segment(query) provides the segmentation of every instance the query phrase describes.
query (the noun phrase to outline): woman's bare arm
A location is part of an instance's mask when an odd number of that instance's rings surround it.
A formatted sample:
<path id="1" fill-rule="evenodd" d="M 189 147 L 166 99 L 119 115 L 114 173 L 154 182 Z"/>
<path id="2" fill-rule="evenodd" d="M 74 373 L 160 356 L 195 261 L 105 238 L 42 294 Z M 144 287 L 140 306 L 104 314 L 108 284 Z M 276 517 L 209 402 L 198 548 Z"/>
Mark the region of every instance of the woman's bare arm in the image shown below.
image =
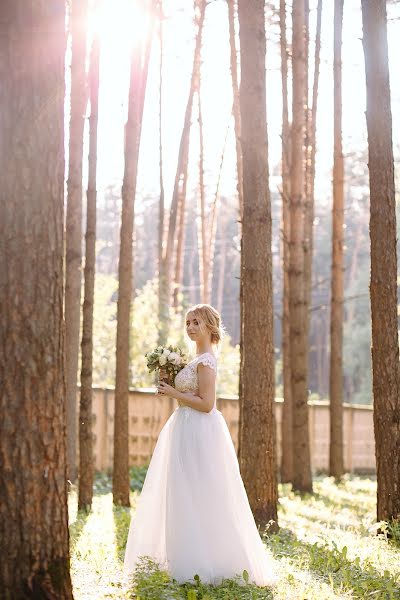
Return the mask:
<path id="1" fill-rule="evenodd" d="M 201 412 L 210 412 L 214 406 L 216 393 L 215 382 L 216 384 L 216 374 L 213 369 L 200 363 L 197 367 L 198 371 L 198 377 L 199 387 L 198 394 L 193 394 L 189 392 L 180 392 L 164 382 L 160 382 L 158 388 L 159 392 L 177 399 L 182 404 L 190 407 Z"/>

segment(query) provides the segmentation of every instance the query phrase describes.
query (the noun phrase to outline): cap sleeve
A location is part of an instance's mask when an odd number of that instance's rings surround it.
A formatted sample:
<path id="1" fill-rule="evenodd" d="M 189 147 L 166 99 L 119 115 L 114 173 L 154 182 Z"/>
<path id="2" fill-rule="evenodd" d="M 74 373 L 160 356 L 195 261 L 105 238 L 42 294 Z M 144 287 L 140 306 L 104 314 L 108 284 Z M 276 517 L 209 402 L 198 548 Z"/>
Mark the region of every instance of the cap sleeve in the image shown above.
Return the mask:
<path id="1" fill-rule="evenodd" d="M 209 353 L 205 353 L 199 357 L 197 361 L 197 365 L 201 364 L 205 366 L 209 367 L 215 371 L 216 373 L 217 369 L 217 363 L 216 359 L 213 355 Z"/>

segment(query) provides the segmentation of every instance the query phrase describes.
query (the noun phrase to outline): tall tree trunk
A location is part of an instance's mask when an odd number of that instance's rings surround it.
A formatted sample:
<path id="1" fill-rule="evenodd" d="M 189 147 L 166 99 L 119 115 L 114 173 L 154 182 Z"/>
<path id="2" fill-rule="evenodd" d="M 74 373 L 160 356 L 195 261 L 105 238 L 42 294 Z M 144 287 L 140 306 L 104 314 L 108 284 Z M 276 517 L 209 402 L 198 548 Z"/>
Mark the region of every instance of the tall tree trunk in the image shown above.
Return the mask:
<path id="1" fill-rule="evenodd" d="M 129 92 L 128 115 L 125 131 L 125 164 L 122 191 L 122 207 L 120 241 L 119 278 L 117 313 L 116 374 L 114 429 L 113 492 L 113 500 L 116 505 L 129 506 L 129 425 L 128 412 L 130 345 L 129 342 L 131 326 L 130 312 L 133 287 L 133 240 L 134 204 L 136 191 L 137 171 L 144 102 L 150 52 L 153 33 L 155 0 L 151 0 L 148 4 L 152 7 L 147 37 L 143 43 L 144 49 L 135 48 L 132 55 Z"/>
<path id="2" fill-rule="evenodd" d="M 370 286 L 372 325 L 372 353 L 375 439 L 377 468 L 377 520 L 400 519 L 400 454 L 399 450 L 400 428 L 400 383 L 398 333 L 397 299 L 396 221 L 391 106 L 388 59 L 386 2 L 382 0 L 362 0 L 363 34 L 367 92 L 367 120 L 369 156 L 370 203 L 371 277 Z"/>
<path id="3" fill-rule="evenodd" d="M 69 600 L 73 598 L 69 569 L 69 549 L 67 503 L 63 301 L 63 259 L 64 145 L 65 1 L 30 2 L 28 11 L 25 0 L 0 3 L 1 34 L 0 39 L 0 170 L 2 174 L 0 190 L 0 304 L 2 317 L 0 323 L 0 440 L 0 596 L 6 598 L 23 600 L 28 598 Z"/>
<path id="4" fill-rule="evenodd" d="M 200 148 L 199 171 L 199 213 L 200 213 L 198 237 L 199 263 L 200 295 L 202 303 L 210 303 L 212 298 L 212 284 L 214 264 L 215 246 L 220 185 L 225 154 L 229 130 L 229 124 L 227 128 L 222 151 L 215 194 L 212 204 L 208 211 L 206 209 L 206 194 L 204 180 L 204 154 L 203 131 L 203 125 L 201 103 L 201 91 L 199 88 L 199 130 Z"/>
<path id="5" fill-rule="evenodd" d="M 197 245 L 196 241 L 197 231 L 197 227 L 194 217 L 191 221 L 191 226 L 189 229 L 191 240 L 190 246 L 191 250 L 188 261 L 189 263 L 189 300 L 192 305 L 196 304 L 199 300 L 197 293 L 198 288 L 195 275 L 197 271 L 195 268 L 195 263 L 197 256 Z"/>
<path id="6" fill-rule="evenodd" d="M 92 503 L 94 470 L 93 457 L 92 406 L 93 354 L 93 320 L 96 250 L 96 211 L 97 191 L 96 187 L 97 153 L 98 106 L 99 90 L 99 36 L 95 35 L 91 52 L 89 77 L 90 93 L 89 146 L 88 170 L 87 210 L 85 263 L 84 276 L 84 296 L 81 351 L 82 355 L 81 388 L 79 426 L 79 486 L 78 509 L 89 511 Z"/>
<path id="7" fill-rule="evenodd" d="M 240 98 L 242 133 L 243 177 L 242 271 L 243 281 L 242 309 L 243 319 L 243 343 L 241 355 L 241 364 L 243 395 L 243 411 L 240 435 L 240 457 L 241 471 L 251 507 L 257 524 L 263 528 L 272 520 L 277 523 L 276 443 L 275 438 L 274 400 L 275 393 L 273 327 L 271 228 L 271 210 L 269 189 L 267 124 L 266 119 L 266 81 L 265 58 L 266 49 L 264 1 L 256 0 L 250 4 L 245 0 L 239 0 L 238 9 L 240 32 L 241 79 Z"/>
<path id="8" fill-rule="evenodd" d="M 314 206 L 315 200 L 314 196 L 315 178 L 316 142 L 316 130 L 318 99 L 321 37 L 322 0 L 318 0 L 315 44 L 314 67 L 314 73 L 312 99 L 311 116 L 308 111 L 309 126 L 308 145 L 306 149 L 307 156 L 306 167 L 306 198 L 305 213 L 304 232 L 305 242 L 304 246 L 305 254 L 304 268 L 305 286 L 305 300 L 306 312 L 305 316 L 306 334 L 307 341 L 309 340 L 310 324 L 310 310 L 312 298 L 312 278 L 313 244 Z"/>
<path id="9" fill-rule="evenodd" d="M 324 336 L 323 323 L 323 318 L 319 314 L 318 321 L 318 325 L 316 328 L 317 343 L 316 344 L 317 366 L 317 375 L 318 389 L 322 391 L 323 385 L 323 359 L 325 352 Z"/>
<path id="10" fill-rule="evenodd" d="M 280 38 L 281 60 L 282 92 L 282 239 L 281 243 L 282 255 L 283 288 L 282 313 L 282 351 L 283 373 L 283 392 L 284 400 L 283 405 L 281 434 L 282 438 L 281 481 L 284 483 L 293 481 L 293 429 L 291 383 L 290 350 L 289 290 L 290 232 L 290 211 L 289 207 L 290 197 L 290 135 L 288 101 L 288 55 L 286 25 L 286 0 L 280 0 Z"/>
<path id="11" fill-rule="evenodd" d="M 330 415 L 329 473 L 337 479 L 341 478 L 344 472 L 343 451 L 343 310 L 344 288 L 344 235 L 343 231 L 344 219 L 344 163 L 342 145 L 342 56 L 343 0 L 335 0 L 334 11 L 334 66 L 333 70 L 334 88 L 334 151 L 333 184 L 332 235 L 332 268 L 331 291 L 330 344 L 330 374 L 329 379 Z"/>
<path id="12" fill-rule="evenodd" d="M 306 216 L 307 208 L 307 191 L 309 167 L 309 154 L 311 132 L 309 92 L 309 77 L 310 59 L 309 55 L 310 43 L 310 38 L 309 17 L 310 15 L 309 0 L 304 0 L 304 10 L 305 16 L 304 20 L 305 24 L 304 31 L 304 50 L 305 72 L 305 82 L 304 86 L 305 90 L 304 101 L 305 120 L 304 137 L 304 157 L 303 155 L 304 165 L 303 167 L 304 171 L 304 211 Z M 304 241 L 305 253 L 306 255 L 307 240 L 305 236 Z M 303 218 L 306 222 L 306 217 Z"/>
<path id="13" fill-rule="evenodd" d="M 81 291 L 82 233 L 82 174 L 84 123 L 87 100 L 86 58 L 87 28 L 87 13 L 88 9 L 87 0 L 71 0 L 71 28 L 72 50 L 71 75 L 71 100 L 68 179 L 67 186 L 66 241 L 65 307 L 66 337 L 66 389 L 68 478 L 72 481 L 76 480 L 77 440 L 77 387 L 79 348 Z"/>
<path id="14" fill-rule="evenodd" d="M 241 132 L 240 102 L 239 95 L 238 72 L 237 56 L 235 30 L 235 0 L 227 0 L 228 10 L 229 37 L 230 47 L 230 67 L 232 80 L 233 102 L 233 110 L 235 133 L 237 172 L 237 186 L 239 202 L 239 213 L 241 219 L 243 210 L 243 164 L 242 151 L 240 142 Z"/>
<path id="15" fill-rule="evenodd" d="M 238 75 L 238 63 L 236 46 L 235 23 L 235 0 L 227 0 L 228 8 L 229 41 L 230 43 L 230 67 L 232 80 L 233 102 L 233 110 L 235 135 L 237 173 L 237 187 L 239 203 L 239 222 L 241 228 L 243 212 L 243 161 L 241 143 L 241 124 L 240 105 Z M 239 373 L 239 424 L 239 432 L 241 429 L 243 406 L 243 395 L 241 373 Z M 242 308 L 242 282 L 243 278 L 241 273 L 240 280 L 240 305 Z M 242 327 L 240 327 L 240 348 L 242 348 Z M 238 442 L 238 456 L 240 459 L 240 436 Z M 240 322 L 243 322 L 242 313 L 240 317 Z"/>
<path id="16" fill-rule="evenodd" d="M 225 154 L 227 146 L 229 131 L 230 128 L 228 124 L 223 145 L 215 194 L 210 213 L 209 235 L 208 244 L 208 278 L 209 302 L 212 302 L 212 287 L 214 271 L 215 252 L 217 232 L 217 225 L 220 197 L 220 188 Z"/>
<path id="17" fill-rule="evenodd" d="M 160 0 L 158 9 L 159 25 L 160 58 L 159 73 L 159 170 L 160 188 L 159 209 L 158 240 L 158 274 L 159 312 L 158 316 L 159 320 L 159 343 L 163 345 L 166 341 L 166 334 L 165 329 L 168 319 L 169 312 L 168 309 L 168 299 L 161 298 L 167 284 L 162 280 L 166 277 L 163 259 L 164 249 L 165 209 L 165 196 L 163 170 L 163 105 L 163 69 L 164 59 L 163 61 L 164 49 L 163 20 L 164 19 L 163 10 L 163 1 Z"/>
<path id="18" fill-rule="evenodd" d="M 205 303 L 209 303 L 209 291 L 208 286 L 209 278 L 208 274 L 207 241 L 207 229 L 206 206 L 205 192 L 204 175 L 204 147 L 203 126 L 202 111 L 201 94 L 199 89 L 198 99 L 199 113 L 198 117 L 199 129 L 199 146 L 200 150 L 199 155 L 199 214 L 200 216 L 198 220 L 199 227 L 198 236 L 199 258 L 199 268 L 200 294 L 201 302 Z"/>
<path id="19" fill-rule="evenodd" d="M 195 0 L 195 6 L 199 12 L 197 20 L 197 30 L 192 72 L 189 94 L 185 112 L 184 123 L 182 131 L 179 149 L 177 167 L 171 204 L 168 227 L 167 238 L 165 245 L 165 251 L 161 262 L 160 281 L 159 314 L 162 320 L 160 324 L 160 333 L 159 337 L 160 343 L 166 343 L 168 335 L 168 322 L 169 308 L 171 300 L 172 276 L 173 257 L 174 257 L 176 245 L 176 232 L 178 212 L 178 207 L 186 155 L 188 154 L 189 137 L 192 115 L 194 93 L 198 88 L 198 84 L 200 69 L 200 57 L 206 6 L 206 0 Z"/>
<path id="20" fill-rule="evenodd" d="M 188 153 L 186 159 L 186 164 L 183 170 L 182 181 L 178 206 L 178 235 L 176 251 L 175 276 L 175 281 L 173 297 L 173 305 L 175 309 L 178 309 L 180 301 L 180 294 L 183 282 L 184 264 L 185 232 L 186 201 L 188 170 Z"/>
<path id="21" fill-rule="evenodd" d="M 304 250 L 304 139 L 305 115 L 304 110 L 305 88 L 305 42 L 304 35 L 305 19 L 304 0 L 293 0 L 292 16 L 293 20 L 292 66 L 293 74 L 293 112 L 291 158 L 290 223 L 290 244 L 289 291 L 291 379 L 293 418 L 293 486 L 296 491 L 312 492 L 312 484 L 309 441 L 307 377 L 308 355 L 308 346 L 305 329 Z"/>
<path id="22" fill-rule="evenodd" d="M 219 236 L 220 240 L 219 263 L 218 273 L 217 298 L 216 305 L 217 309 L 221 314 L 223 306 L 226 261 L 227 247 L 226 231 L 227 225 L 227 220 L 222 206 L 222 209 L 220 213 L 219 222 L 219 229 L 220 231 Z"/>

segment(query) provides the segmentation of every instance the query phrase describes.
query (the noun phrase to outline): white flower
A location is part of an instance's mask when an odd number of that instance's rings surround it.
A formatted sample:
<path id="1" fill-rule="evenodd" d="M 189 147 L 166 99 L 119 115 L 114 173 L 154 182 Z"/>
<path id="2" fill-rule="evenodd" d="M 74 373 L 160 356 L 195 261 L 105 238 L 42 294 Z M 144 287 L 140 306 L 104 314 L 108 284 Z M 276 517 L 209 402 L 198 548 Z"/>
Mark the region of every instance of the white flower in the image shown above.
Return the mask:
<path id="1" fill-rule="evenodd" d="M 159 358 L 159 364 L 160 366 L 164 366 L 167 362 L 167 357 L 163 354 L 161 354 Z"/>
<path id="2" fill-rule="evenodd" d="M 175 352 L 171 352 L 168 357 L 169 361 L 178 366 L 179 365 L 181 364 L 182 360 L 181 356 Z"/>
<path id="3" fill-rule="evenodd" d="M 171 351 L 166 348 L 164 348 L 162 352 L 162 355 L 166 357 L 168 359 L 169 355 L 170 357 Z"/>

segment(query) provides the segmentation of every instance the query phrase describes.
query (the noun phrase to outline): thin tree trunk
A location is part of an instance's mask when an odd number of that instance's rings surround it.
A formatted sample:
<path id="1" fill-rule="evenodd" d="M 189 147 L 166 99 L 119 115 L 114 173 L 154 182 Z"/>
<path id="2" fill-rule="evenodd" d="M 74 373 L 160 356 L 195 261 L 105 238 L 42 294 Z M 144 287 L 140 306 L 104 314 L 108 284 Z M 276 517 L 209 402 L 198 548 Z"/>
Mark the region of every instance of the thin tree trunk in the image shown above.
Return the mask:
<path id="1" fill-rule="evenodd" d="M 83 192 L 82 181 L 83 144 L 85 113 L 87 102 L 86 55 L 87 21 L 87 0 L 71 0 L 71 28 L 72 50 L 71 75 L 71 100 L 68 179 L 67 185 L 66 242 L 65 306 L 66 340 L 66 389 L 68 478 L 72 481 L 76 480 L 77 440 L 77 389 L 80 323 L 82 243 L 82 198 Z"/>
<path id="2" fill-rule="evenodd" d="M 165 212 L 165 198 L 163 168 L 163 138 L 162 133 L 163 117 L 163 58 L 164 48 L 163 25 L 163 2 L 160 0 L 159 7 L 159 30 L 160 52 L 159 81 L 159 170 L 160 186 L 158 244 L 158 283 L 159 303 L 158 307 L 159 311 L 159 344 L 163 344 L 166 342 L 165 327 L 168 320 L 168 311 L 165 315 L 165 310 L 168 309 L 168 300 L 162 299 L 162 295 L 166 285 L 163 279 L 165 276 L 165 267 L 163 261 L 164 248 Z"/>
<path id="3" fill-rule="evenodd" d="M 173 297 L 173 305 L 175 310 L 179 308 L 181 287 L 183 286 L 184 266 L 185 259 L 184 257 L 186 230 L 185 218 L 186 216 L 186 201 L 189 160 L 190 132 L 191 123 L 189 123 L 189 128 L 185 133 L 187 136 L 184 146 L 184 153 L 182 158 L 181 171 L 181 179 L 179 187 L 178 208 L 178 218 L 177 237 L 176 252 L 175 271 Z M 200 65 L 196 64 L 196 70 L 200 69 Z M 198 83 L 200 75 L 198 73 L 198 81 L 195 82 Z"/>
<path id="4" fill-rule="evenodd" d="M 61 0 L 29 3 L 29 11 L 24 0 L 0 3 L 0 81 L 0 171 L 2 175 L 0 190 L 0 304 L 2 317 L 0 321 L 0 440 L 0 598 L 24 600 L 30 598 L 72 600 L 68 532 L 64 363 L 63 284 L 64 125 L 65 23 L 65 3 Z"/>
<path id="5" fill-rule="evenodd" d="M 212 286 L 214 270 L 215 250 L 216 244 L 217 228 L 218 210 L 219 206 L 220 188 L 223 167 L 229 132 L 229 125 L 228 125 L 221 154 L 220 165 L 214 199 L 211 210 L 210 221 L 208 247 L 208 276 L 209 302 L 212 302 Z"/>
<path id="6" fill-rule="evenodd" d="M 240 143 L 241 131 L 240 102 L 239 97 L 238 70 L 236 45 L 235 26 L 235 0 L 227 0 L 228 10 L 229 31 L 230 53 L 230 67 L 232 80 L 233 102 L 233 110 L 235 133 L 237 172 L 237 186 L 239 201 L 239 213 L 241 219 L 243 211 L 243 161 L 241 145 Z"/>
<path id="7" fill-rule="evenodd" d="M 314 71 L 311 116 L 308 114 L 309 122 L 309 137 L 307 150 L 306 185 L 306 200 L 304 230 L 305 244 L 304 243 L 305 255 L 304 267 L 305 287 L 305 296 L 306 314 L 305 318 L 306 332 L 306 337 L 309 341 L 310 323 L 310 313 L 309 309 L 312 299 L 312 277 L 313 245 L 314 206 L 315 200 L 314 196 L 315 178 L 316 142 L 316 130 L 318 99 L 320 61 L 321 33 L 322 7 L 322 0 L 318 0 L 315 44 Z"/>
<path id="8" fill-rule="evenodd" d="M 229 129 L 229 125 L 226 132 L 221 158 L 216 189 L 212 206 L 208 214 L 206 210 L 204 178 L 204 169 L 203 164 L 204 160 L 203 143 L 203 127 L 201 113 L 201 104 L 199 99 L 199 118 L 200 140 L 200 181 L 199 183 L 200 213 L 198 239 L 199 241 L 199 272 L 201 301 L 205 303 L 210 303 L 211 301 L 215 248 L 219 192 L 223 165 Z"/>
<path id="9" fill-rule="evenodd" d="M 364 220 L 365 216 L 359 215 L 357 230 L 355 236 L 354 248 L 353 248 L 350 268 L 348 274 L 347 281 L 347 285 L 351 285 L 356 279 L 357 274 L 359 266 L 359 256 L 363 239 L 363 230 L 365 225 Z M 351 326 L 352 322 L 353 322 L 356 305 L 354 302 L 350 302 L 346 312 L 346 323 Z"/>
<path id="10" fill-rule="evenodd" d="M 317 362 L 317 372 L 318 390 L 322 390 L 323 384 L 323 360 L 325 348 L 324 341 L 324 333 L 322 325 L 323 325 L 323 320 L 320 315 L 318 319 L 319 322 L 316 331 L 317 342 L 316 346 Z"/>
<path id="11" fill-rule="evenodd" d="M 305 328 L 305 338 L 309 345 L 310 341 L 311 310 L 310 309 L 312 301 L 312 275 L 313 253 L 314 206 L 315 202 L 314 194 L 315 182 L 316 136 L 316 127 L 318 102 L 319 80 L 321 37 L 322 0 L 318 0 L 315 42 L 314 70 L 311 111 L 307 109 L 307 129 L 308 127 L 306 150 L 306 180 L 305 193 L 306 197 L 304 221 L 304 239 L 305 237 L 304 250 L 305 254 L 304 259 L 305 311 L 305 316 L 304 320 Z"/>
<path id="12" fill-rule="evenodd" d="M 307 193 L 309 169 L 310 142 L 311 134 L 310 112 L 309 91 L 309 77 L 310 59 L 309 54 L 310 42 L 309 19 L 310 11 L 309 4 L 309 0 L 304 0 L 305 27 L 304 28 L 304 44 L 305 52 L 304 56 L 305 64 L 305 82 L 304 109 L 305 113 L 304 117 L 305 121 L 304 136 L 304 154 L 303 158 L 304 162 L 304 211 L 306 216 L 307 210 L 307 202 L 308 198 Z M 305 236 L 305 251 L 306 253 L 307 241 Z"/>
<path id="13" fill-rule="evenodd" d="M 275 393 L 273 327 L 271 228 L 271 210 L 268 180 L 268 147 L 266 113 L 266 85 L 265 56 L 266 50 L 264 1 L 256 0 L 250 4 L 245 0 L 239 0 L 238 7 L 240 30 L 241 79 L 240 100 L 242 132 L 243 174 L 242 272 L 243 280 L 242 310 L 243 320 L 243 342 L 241 356 L 241 364 L 243 395 L 243 411 L 240 435 L 240 462 L 242 475 L 256 523 L 263 529 L 271 520 L 277 524 L 276 444 L 275 435 L 274 402 Z"/>
<path id="14" fill-rule="evenodd" d="M 309 440 L 307 376 L 308 354 L 308 346 L 305 329 L 304 248 L 304 135 L 305 61 L 305 44 L 304 35 L 305 19 L 304 0 L 293 0 L 293 32 L 292 55 L 293 85 L 293 112 L 291 158 L 291 171 L 290 224 L 291 225 L 289 283 L 291 380 L 293 417 L 293 488 L 299 491 L 312 492 L 312 485 Z"/>
<path id="15" fill-rule="evenodd" d="M 201 95 L 199 89 L 198 101 L 199 99 L 199 113 L 198 117 L 199 129 L 199 146 L 200 150 L 199 155 L 199 209 L 200 217 L 198 221 L 199 225 L 198 239 L 199 251 L 199 268 L 200 294 L 201 302 L 205 303 L 209 303 L 208 274 L 207 247 L 207 221 L 206 217 L 204 173 L 204 145 Z"/>
<path id="16" fill-rule="evenodd" d="M 180 294 L 183 282 L 184 264 L 185 232 L 186 200 L 188 169 L 188 154 L 186 157 L 186 165 L 183 170 L 183 177 L 179 202 L 178 213 L 178 236 L 176 252 L 175 277 L 175 281 L 173 299 L 173 305 L 175 309 L 178 309 L 180 301 Z"/>
<path id="17" fill-rule="evenodd" d="M 240 103 L 238 77 L 238 62 L 236 46 L 235 23 L 235 0 L 227 0 L 228 8 L 229 39 L 230 45 L 230 66 L 232 81 L 233 103 L 233 110 L 235 134 L 237 172 L 237 187 L 239 203 L 239 222 L 241 227 L 243 212 L 243 162 L 241 142 L 241 126 Z M 239 387 L 238 391 L 239 397 L 239 432 L 241 429 L 243 406 L 243 394 L 241 378 L 241 371 L 239 374 Z M 240 281 L 240 306 L 242 311 L 242 282 L 243 278 L 241 272 Z M 240 325 L 240 348 L 242 348 L 242 328 Z M 240 438 L 239 436 L 237 454 L 240 459 Z M 240 318 L 240 323 L 244 322 L 242 312 Z"/>
<path id="18" fill-rule="evenodd" d="M 282 240 L 281 244 L 282 252 L 283 291 L 282 334 L 283 389 L 284 400 L 283 405 L 281 437 L 282 437 L 281 480 L 284 483 L 293 481 L 293 428 L 291 382 L 290 351 L 289 289 L 290 233 L 290 212 L 289 208 L 290 196 L 290 135 L 288 101 L 288 54 L 286 28 L 286 0 L 280 0 L 280 38 L 281 60 L 282 92 Z"/>
<path id="19" fill-rule="evenodd" d="M 181 191 L 181 184 L 183 172 L 183 166 L 185 163 L 185 157 L 188 152 L 189 136 L 192 114 L 194 93 L 198 89 L 198 85 L 203 28 L 204 24 L 206 5 L 206 0 L 195 0 L 195 6 L 199 8 L 198 24 L 194 55 L 191 81 L 179 149 L 177 167 L 170 210 L 167 238 L 165 246 L 165 250 L 161 264 L 162 268 L 160 274 L 160 296 L 159 301 L 160 305 L 159 312 L 163 320 L 160 324 L 160 337 L 161 343 L 165 343 L 168 336 L 168 323 L 169 307 L 171 299 L 172 277 L 172 264 L 176 242 L 176 231 L 179 199 Z"/>
<path id="20" fill-rule="evenodd" d="M 330 375 L 329 380 L 330 416 L 329 474 L 337 479 L 341 478 L 344 472 L 343 451 L 343 307 L 344 285 L 344 252 L 343 248 L 344 240 L 343 228 L 344 222 L 344 165 L 342 145 L 342 60 L 341 56 L 343 19 L 343 0 L 335 0 L 334 15 L 334 67 L 333 71 L 334 87 L 334 151 L 333 184 L 332 235 L 332 269 L 331 292 L 330 345 Z"/>
<path id="21" fill-rule="evenodd" d="M 377 470 L 377 521 L 400 519 L 400 454 L 399 450 L 400 428 L 400 386 L 397 299 L 396 213 L 392 137 L 392 125 L 388 57 L 386 2 L 382 0 L 362 0 L 363 34 L 367 92 L 367 120 L 369 156 L 371 268 L 370 288 L 372 324 L 372 351 L 374 418 Z"/>
<path id="22" fill-rule="evenodd" d="M 129 506 L 129 448 L 128 409 L 130 346 L 129 342 L 131 325 L 130 315 L 133 286 L 133 240 L 134 204 L 136 191 L 137 171 L 144 101 L 154 21 L 154 7 L 153 7 L 147 36 L 145 40 L 143 53 L 137 48 L 132 56 L 130 79 L 128 114 L 125 133 L 125 160 L 124 179 L 122 189 L 122 204 L 119 269 L 119 283 L 117 313 L 116 374 L 114 429 L 113 495 L 113 500 L 116 505 Z"/>
<path id="23" fill-rule="evenodd" d="M 197 237 L 197 226 L 194 218 L 192 221 L 191 247 L 191 251 L 189 259 L 189 294 L 190 302 L 192 305 L 196 304 L 199 300 L 197 296 L 197 290 L 198 288 L 196 284 L 195 274 L 197 271 L 195 268 L 195 262 L 197 254 L 196 249 L 197 251 L 196 235 Z"/>
<path id="24" fill-rule="evenodd" d="M 89 511 L 92 503 L 94 470 L 93 457 L 92 404 L 93 356 L 93 319 L 96 251 L 96 211 L 97 191 L 96 187 L 97 153 L 98 106 L 99 90 L 99 38 L 97 34 L 93 40 L 91 53 L 89 78 L 90 94 L 89 145 L 88 174 L 87 205 L 86 242 L 84 278 L 84 295 L 81 352 L 82 353 L 81 388 L 79 424 L 79 486 L 78 509 Z"/>
<path id="25" fill-rule="evenodd" d="M 216 306 L 218 311 L 222 313 L 224 293 L 225 276 L 226 256 L 227 252 L 226 241 L 226 228 L 227 222 L 224 213 L 223 206 L 222 209 L 220 215 L 219 221 L 220 221 L 219 227 L 220 231 L 219 236 L 220 240 L 219 263 L 218 275 L 217 298 Z"/>

